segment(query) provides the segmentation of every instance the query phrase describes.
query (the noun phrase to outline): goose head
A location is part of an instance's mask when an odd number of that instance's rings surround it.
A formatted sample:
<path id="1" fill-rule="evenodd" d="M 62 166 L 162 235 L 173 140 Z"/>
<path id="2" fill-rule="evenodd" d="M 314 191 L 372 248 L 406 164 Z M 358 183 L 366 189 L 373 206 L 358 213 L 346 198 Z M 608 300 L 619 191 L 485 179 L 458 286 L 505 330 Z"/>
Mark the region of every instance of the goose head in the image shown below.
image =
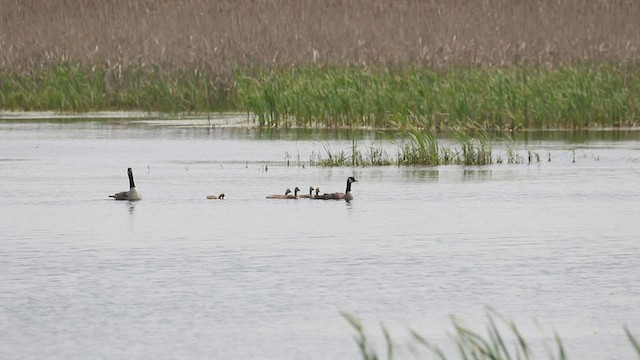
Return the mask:
<path id="1" fill-rule="evenodd" d="M 352 176 L 347 179 L 346 189 L 345 193 L 347 193 L 351 191 L 351 185 L 353 182 L 357 182 L 357 180 Z"/>

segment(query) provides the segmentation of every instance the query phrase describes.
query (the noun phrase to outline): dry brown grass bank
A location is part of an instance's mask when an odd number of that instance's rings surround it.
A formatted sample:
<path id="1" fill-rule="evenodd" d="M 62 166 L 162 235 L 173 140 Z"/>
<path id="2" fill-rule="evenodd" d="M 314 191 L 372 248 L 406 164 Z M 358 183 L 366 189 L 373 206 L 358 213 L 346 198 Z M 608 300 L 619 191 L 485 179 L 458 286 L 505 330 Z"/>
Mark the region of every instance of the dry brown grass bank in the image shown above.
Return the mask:
<path id="1" fill-rule="evenodd" d="M 454 0 L 447 1 L 422 0 L 264 0 L 236 1 L 178 0 L 104 1 L 82 0 L 0 0 L 0 65 L 26 67 L 69 60 L 90 64 L 154 64 L 169 68 L 195 65 L 218 69 L 229 69 L 229 65 L 246 65 L 330 63 L 366 64 L 384 62 L 408 62 L 438 66 L 449 64 L 508 64 L 530 62 L 554 64 L 582 61 L 625 63 L 640 60 L 640 2 L 635 0 Z"/>

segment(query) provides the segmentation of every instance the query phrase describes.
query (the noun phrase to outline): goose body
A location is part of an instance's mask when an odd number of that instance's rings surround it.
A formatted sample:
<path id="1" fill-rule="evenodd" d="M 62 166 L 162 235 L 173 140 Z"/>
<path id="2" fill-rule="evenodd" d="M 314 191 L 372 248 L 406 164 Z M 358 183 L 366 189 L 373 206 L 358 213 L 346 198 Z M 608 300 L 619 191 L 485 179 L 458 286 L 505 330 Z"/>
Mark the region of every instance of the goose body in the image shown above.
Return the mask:
<path id="1" fill-rule="evenodd" d="M 348 177 L 346 185 L 346 189 L 344 193 L 340 192 L 330 193 L 324 193 L 323 195 L 314 197 L 314 199 L 327 200 L 344 200 L 348 202 L 353 200 L 353 195 L 351 192 L 351 184 L 358 181 L 353 177 Z"/>
<path id="2" fill-rule="evenodd" d="M 313 193 L 314 189 L 315 188 L 311 187 L 309 189 L 309 194 L 307 195 L 305 194 L 297 196 L 300 198 L 312 198 L 314 197 Z"/>
<path id="3" fill-rule="evenodd" d="M 209 195 L 205 198 L 212 200 L 223 200 L 226 194 L 222 193 L 218 195 Z"/>
<path id="4" fill-rule="evenodd" d="M 125 191 L 119 192 L 113 195 L 108 196 L 117 200 L 124 200 L 133 201 L 142 200 L 142 197 L 135 186 L 132 170 L 130 167 L 127 171 L 129 180 L 129 187 L 130 185 L 129 191 Z"/>
<path id="5" fill-rule="evenodd" d="M 270 195 L 265 198 L 269 199 L 287 199 L 287 197 L 291 192 L 291 190 L 290 189 L 286 189 L 285 194 L 276 194 Z"/>

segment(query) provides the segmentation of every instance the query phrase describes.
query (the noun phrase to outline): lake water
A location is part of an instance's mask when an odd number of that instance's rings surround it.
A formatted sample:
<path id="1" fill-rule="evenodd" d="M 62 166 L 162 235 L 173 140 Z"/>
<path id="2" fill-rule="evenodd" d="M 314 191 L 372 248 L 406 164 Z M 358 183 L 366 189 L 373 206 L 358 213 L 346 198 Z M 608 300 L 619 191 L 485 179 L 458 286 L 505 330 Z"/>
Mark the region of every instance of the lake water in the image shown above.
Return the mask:
<path id="1" fill-rule="evenodd" d="M 382 353 L 385 345 L 378 324 L 383 321 L 398 344 L 399 358 L 410 358 L 408 328 L 451 351 L 451 315 L 484 334 L 487 305 L 516 322 L 528 341 L 549 344 L 555 330 L 563 340 L 570 359 L 637 359 L 622 327 L 626 325 L 640 337 L 640 240 L 640 141 L 635 133 L 606 133 L 571 139 L 564 135 L 548 134 L 516 142 L 516 149 L 541 153 L 541 163 L 427 167 L 318 168 L 307 165 L 311 153 L 351 148 L 350 136 L 329 132 L 271 131 L 103 119 L 73 122 L 42 119 L 0 122 L 0 359 L 113 359 L 360 359 L 350 326 L 340 315 L 341 310 L 358 316 Z M 347 176 L 355 175 L 354 201 L 268 200 L 264 196 L 295 187 L 319 186 L 323 192 L 344 191 Z M 126 167 L 132 167 L 143 202 L 113 201 L 107 195 L 128 189 Z M 225 201 L 205 200 L 206 194 L 226 193 Z M 376 135 L 362 132 L 360 142 L 375 141 Z M 494 144 L 495 155 L 505 146 Z"/>

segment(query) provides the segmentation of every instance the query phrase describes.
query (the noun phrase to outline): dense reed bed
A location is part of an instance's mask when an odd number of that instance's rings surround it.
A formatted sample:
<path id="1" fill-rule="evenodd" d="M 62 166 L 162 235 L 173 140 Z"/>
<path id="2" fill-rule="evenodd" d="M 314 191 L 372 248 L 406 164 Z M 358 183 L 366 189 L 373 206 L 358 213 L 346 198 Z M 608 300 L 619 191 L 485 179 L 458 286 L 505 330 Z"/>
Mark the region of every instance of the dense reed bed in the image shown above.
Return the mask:
<path id="1" fill-rule="evenodd" d="M 478 67 L 452 68 L 445 71 L 413 66 L 372 68 L 313 67 L 261 72 L 252 77 L 237 76 L 238 99 L 241 105 L 256 114 L 261 124 L 271 126 L 282 124 L 301 126 L 366 126 L 382 128 L 394 127 L 399 128 L 408 127 L 447 129 L 473 126 L 499 130 L 559 128 L 579 128 L 633 126 L 640 118 L 640 64 L 624 66 L 581 64 L 550 68 L 539 66 L 524 66 L 482 68 Z"/>
<path id="2" fill-rule="evenodd" d="M 492 0 L 470 1 L 365 0 L 293 1 L 284 0 L 220 1 L 192 0 L 87 1 L 63 0 L 48 2 L 33 0 L 0 0 L 0 66 L 36 67 L 45 64 L 58 64 L 65 60 L 89 65 L 106 64 L 117 66 L 153 64 L 165 69 L 205 67 L 226 71 L 236 67 L 282 65 L 304 66 L 311 64 L 367 65 L 408 63 L 446 68 L 452 65 L 505 65 L 525 63 L 560 64 L 586 61 L 625 63 L 640 60 L 640 3 L 633 0 L 607 0 L 595 1 L 573 0 Z"/>
<path id="3" fill-rule="evenodd" d="M 140 110 L 176 113 L 191 113 L 233 110 L 251 112 L 261 126 L 336 127 L 359 127 L 444 130 L 481 128 L 501 131 L 520 129 L 634 127 L 640 119 L 640 63 L 631 65 L 587 64 L 550 68 L 535 66 L 453 68 L 445 71 L 411 65 L 387 67 L 319 67 L 259 69 L 238 69 L 229 77 L 210 71 L 197 69 L 164 71 L 155 66 L 133 66 L 113 70 L 98 65 L 90 67 L 77 64 L 66 63 L 58 66 L 34 68 L 30 70 L 0 69 L 0 108 L 7 110 L 97 111 L 102 110 Z"/>
<path id="4" fill-rule="evenodd" d="M 0 109 L 34 111 L 48 110 L 66 112 L 76 112 L 110 110 L 136 110 L 172 113 L 192 113 L 234 110 L 233 92 L 230 80 L 223 80 L 218 76 L 195 69 L 184 69 L 167 72 L 155 66 L 143 66 L 133 65 L 126 67 L 107 68 L 100 65 L 90 67 L 75 63 L 65 63 L 55 66 L 38 67 L 31 69 L 0 69 Z"/>
<path id="5" fill-rule="evenodd" d="M 492 310 L 487 310 L 487 320 L 486 335 L 477 332 L 464 325 L 459 319 L 452 318 L 453 331 L 450 338 L 458 354 L 455 358 L 480 360 L 539 359 L 541 351 L 536 351 L 536 346 L 528 342 L 513 321 L 508 319 Z M 354 338 L 363 360 L 373 360 L 384 359 L 391 360 L 403 351 L 412 354 L 411 358 L 420 359 L 434 359 L 445 360 L 454 358 L 450 353 L 413 330 L 409 330 L 411 343 L 403 346 L 395 342 L 387 328 L 382 323 L 381 328 L 385 343 L 384 351 L 380 352 L 368 335 L 361 321 L 353 315 L 344 313 L 342 315 L 347 321 L 355 332 Z M 550 359 L 565 360 L 569 358 L 561 338 L 556 332 L 549 345 L 547 340 L 543 345 L 544 349 L 543 353 Z M 629 329 L 625 325 L 624 330 L 632 348 L 640 359 L 640 344 Z"/>
<path id="6" fill-rule="evenodd" d="M 579 1 L 532 0 L 432 1 L 398 0 L 313 1 L 255 0 L 251 1 L 159 0 L 124 1 L 110 0 L 97 2 L 64 0 L 51 2 L 0 0 L 0 110 L 52 110 L 56 111 L 133 110 L 187 113 L 234 110 L 253 113 L 262 126 L 357 126 L 417 129 L 454 129 L 477 124 L 486 129 L 614 127 L 636 125 L 639 115 L 640 84 L 640 3 L 631 0 Z"/>

